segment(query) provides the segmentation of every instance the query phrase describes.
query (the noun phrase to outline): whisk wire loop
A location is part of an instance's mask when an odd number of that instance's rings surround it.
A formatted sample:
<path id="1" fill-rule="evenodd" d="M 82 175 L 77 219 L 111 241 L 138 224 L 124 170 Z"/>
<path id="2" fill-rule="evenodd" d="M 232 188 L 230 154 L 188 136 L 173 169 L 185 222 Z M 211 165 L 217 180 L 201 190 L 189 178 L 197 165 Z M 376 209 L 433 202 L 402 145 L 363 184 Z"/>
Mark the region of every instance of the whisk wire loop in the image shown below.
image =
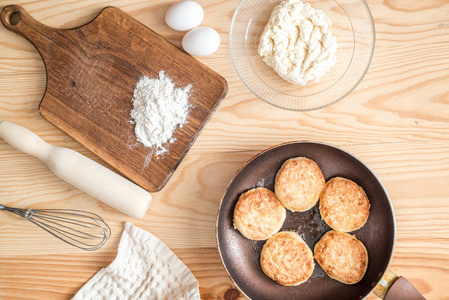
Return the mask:
<path id="1" fill-rule="evenodd" d="M 73 234 L 76 236 L 84 239 L 87 237 L 95 238 L 98 239 L 99 237 L 86 232 L 83 232 L 74 228 L 72 228 L 63 224 L 65 222 L 70 224 L 74 224 L 79 225 L 76 223 L 62 220 L 58 220 L 62 222 L 60 223 L 53 221 L 55 219 L 50 217 L 36 216 L 33 220 L 39 221 L 43 224 L 46 224 L 43 222 L 49 222 L 47 223 L 46 223 L 48 227 L 53 229 L 57 231 L 64 232 L 64 230 L 57 228 L 60 227 L 67 229 L 72 232 L 79 233 L 79 235 Z M 80 225 L 79 226 L 87 228 L 89 228 L 88 226 Z M 55 224 L 56 226 L 54 227 L 48 223 Z"/>

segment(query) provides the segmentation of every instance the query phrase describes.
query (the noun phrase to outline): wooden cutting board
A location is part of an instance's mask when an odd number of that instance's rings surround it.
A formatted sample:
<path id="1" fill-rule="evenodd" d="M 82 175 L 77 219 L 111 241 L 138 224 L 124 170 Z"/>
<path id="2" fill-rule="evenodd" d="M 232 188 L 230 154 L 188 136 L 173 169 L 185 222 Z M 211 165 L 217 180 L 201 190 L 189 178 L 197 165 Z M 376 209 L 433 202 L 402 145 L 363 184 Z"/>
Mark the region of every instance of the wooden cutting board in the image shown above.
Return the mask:
<path id="1" fill-rule="evenodd" d="M 224 78 L 118 8 L 112 7 L 105 7 L 97 17 L 84 26 L 71 29 L 57 29 L 46 26 L 36 21 L 21 6 L 11 5 L 4 8 L 1 13 L 1 21 L 6 28 L 23 36 L 35 46 L 44 61 L 47 75 L 47 87 L 39 107 L 41 115 L 93 152 L 128 178 L 149 191 L 158 191 L 164 186 L 191 146 L 227 91 L 227 83 Z M 132 96 L 137 82 L 144 74 L 154 79 L 162 69 L 175 82 L 177 87 L 182 87 L 192 84 L 189 102 L 193 105 L 185 125 L 174 132 L 175 142 L 169 145 L 169 153 L 157 157 L 151 154 L 153 149 L 145 147 L 137 142 L 134 131 L 134 125 L 130 122 L 130 112 L 132 108 Z"/>

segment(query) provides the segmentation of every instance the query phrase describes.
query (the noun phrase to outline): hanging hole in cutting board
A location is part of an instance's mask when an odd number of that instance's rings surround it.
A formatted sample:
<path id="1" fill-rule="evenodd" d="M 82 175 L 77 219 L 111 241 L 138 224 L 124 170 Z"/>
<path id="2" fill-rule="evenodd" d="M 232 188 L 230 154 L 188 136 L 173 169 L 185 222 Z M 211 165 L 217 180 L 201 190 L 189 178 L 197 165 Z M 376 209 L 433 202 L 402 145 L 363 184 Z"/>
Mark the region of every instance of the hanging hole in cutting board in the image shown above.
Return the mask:
<path id="1" fill-rule="evenodd" d="M 20 13 L 18 12 L 13 12 L 9 17 L 9 23 L 12 25 L 17 25 L 20 21 Z"/>

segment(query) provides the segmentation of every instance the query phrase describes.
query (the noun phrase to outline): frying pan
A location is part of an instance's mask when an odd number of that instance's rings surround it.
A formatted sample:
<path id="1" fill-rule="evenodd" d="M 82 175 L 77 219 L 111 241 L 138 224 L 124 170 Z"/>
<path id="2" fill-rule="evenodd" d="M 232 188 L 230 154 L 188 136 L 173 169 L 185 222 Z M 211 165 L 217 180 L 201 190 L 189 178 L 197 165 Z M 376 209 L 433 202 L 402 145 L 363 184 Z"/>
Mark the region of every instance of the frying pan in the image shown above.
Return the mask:
<path id="1" fill-rule="evenodd" d="M 362 162 L 350 153 L 330 145 L 314 142 L 289 142 L 264 150 L 246 163 L 235 175 L 228 186 L 223 197 L 217 214 L 216 233 L 218 249 L 224 266 L 230 277 L 243 294 L 252 299 L 362 299 L 372 292 L 384 299 L 424 299 L 410 283 L 387 269 L 392 256 L 395 239 L 395 219 L 392 205 L 386 190 L 373 172 Z M 315 161 L 320 167 L 326 180 L 339 176 L 351 179 L 364 189 L 370 201 L 370 215 L 364 227 L 352 233 L 366 245 L 369 257 L 368 267 L 365 275 L 361 281 L 353 285 L 347 285 L 331 279 L 317 263 L 310 279 L 299 286 L 291 287 L 282 286 L 265 275 L 260 266 L 260 253 L 265 241 L 254 241 L 244 238 L 233 226 L 233 213 L 237 200 L 242 193 L 254 187 L 265 187 L 274 191 L 274 177 L 284 161 L 293 157 L 306 157 Z M 289 230 L 298 232 L 312 250 L 315 243 L 331 228 L 320 218 L 318 205 L 306 212 L 287 212 L 286 220 L 281 230 Z"/>

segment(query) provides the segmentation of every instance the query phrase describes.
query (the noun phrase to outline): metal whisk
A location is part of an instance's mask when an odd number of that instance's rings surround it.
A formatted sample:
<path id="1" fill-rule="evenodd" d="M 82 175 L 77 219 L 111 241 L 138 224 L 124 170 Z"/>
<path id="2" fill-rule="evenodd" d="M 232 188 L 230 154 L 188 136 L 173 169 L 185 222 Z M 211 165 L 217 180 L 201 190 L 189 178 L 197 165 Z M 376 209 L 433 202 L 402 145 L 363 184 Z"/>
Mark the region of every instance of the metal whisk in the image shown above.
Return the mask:
<path id="1" fill-rule="evenodd" d="M 59 239 L 71 245 L 87 251 L 93 251 L 102 247 L 110 237 L 111 232 L 110 228 L 101 217 L 93 213 L 79 210 L 63 209 L 21 209 L 9 207 L 0 204 L 0 210 L 8 211 L 18 215 L 33 223 Z"/>

